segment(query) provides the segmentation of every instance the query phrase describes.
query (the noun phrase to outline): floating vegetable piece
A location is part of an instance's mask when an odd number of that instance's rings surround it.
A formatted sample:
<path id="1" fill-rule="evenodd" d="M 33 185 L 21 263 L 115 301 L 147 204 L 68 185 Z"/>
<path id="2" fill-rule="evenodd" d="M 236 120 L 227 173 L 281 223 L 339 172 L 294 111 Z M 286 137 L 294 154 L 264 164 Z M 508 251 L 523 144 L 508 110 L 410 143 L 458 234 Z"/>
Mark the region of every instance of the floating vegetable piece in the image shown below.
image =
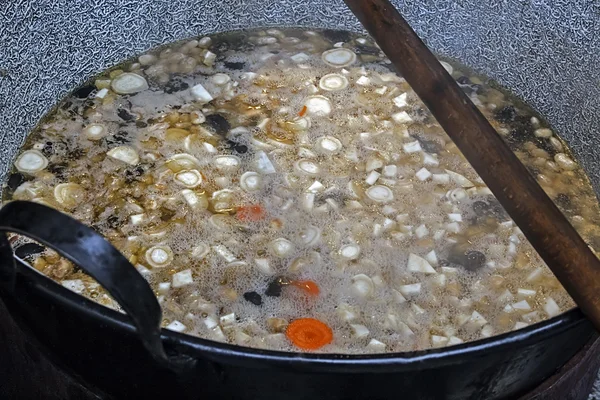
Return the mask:
<path id="1" fill-rule="evenodd" d="M 262 177 L 257 173 L 252 171 L 248 171 L 243 174 L 240 178 L 240 187 L 244 190 L 248 192 L 253 192 L 261 189 L 262 182 Z"/>
<path id="2" fill-rule="evenodd" d="M 196 187 L 202 183 L 202 176 L 199 171 L 195 170 L 183 170 L 175 174 L 174 178 L 176 183 L 177 183 L 188 188 L 192 188 Z"/>
<path id="3" fill-rule="evenodd" d="M 320 79 L 319 83 L 319 87 L 324 90 L 329 91 L 337 91 L 345 89 L 349 85 L 348 80 L 345 76 L 338 74 L 327 74 Z"/>
<path id="4" fill-rule="evenodd" d="M 75 207 L 81 203 L 85 198 L 85 190 L 79 185 L 75 183 L 63 183 L 57 185 L 54 190 L 54 196 L 57 202 L 63 206 L 67 208 L 71 209 Z"/>
<path id="5" fill-rule="evenodd" d="M 316 96 L 311 96 L 306 99 L 305 105 L 307 108 L 307 114 L 311 115 L 322 116 L 326 116 L 330 114 L 332 110 L 331 102 L 327 97 L 319 95 L 314 95 Z"/>
<path id="6" fill-rule="evenodd" d="M 315 150 L 322 154 L 328 155 L 332 155 L 336 154 L 340 152 L 342 148 L 342 143 L 336 138 L 332 136 L 322 136 L 316 139 Z"/>
<path id="7" fill-rule="evenodd" d="M 119 146 L 114 148 L 113 148 L 107 152 L 107 155 L 112 158 L 126 163 L 132 165 L 137 165 L 139 162 L 139 156 L 136 150 L 131 147 L 127 146 Z"/>
<path id="8" fill-rule="evenodd" d="M 164 267 L 168 265 L 172 262 L 173 258 L 173 253 L 169 246 L 163 245 L 158 245 L 148 249 L 145 254 L 146 261 L 153 267 L 158 268 Z"/>
<path id="9" fill-rule="evenodd" d="M 322 53 L 322 59 L 327 65 L 340 68 L 348 66 L 352 64 L 356 61 L 356 54 L 350 50 L 345 48 L 338 48 L 334 49 L 328 50 Z"/>
<path id="10" fill-rule="evenodd" d="M 242 206 L 238 207 L 236 214 L 237 219 L 243 222 L 256 222 L 262 220 L 266 216 L 266 212 L 262 206 L 258 205 L 251 205 L 247 206 Z"/>
<path id="11" fill-rule="evenodd" d="M 394 198 L 392 191 L 388 187 L 380 185 L 375 185 L 368 188 L 365 192 L 367 196 L 372 200 L 376 202 L 383 203 L 392 201 Z"/>
<path id="12" fill-rule="evenodd" d="M 326 324 L 316 319 L 310 318 L 303 318 L 292 321 L 288 326 L 286 330 L 286 336 L 294 345 L 304 350 L 316 350 L 330 343 L 333 339 L 333 332 Z"/>
<path id="13" fill-rule="evenodd" d="M 119 75 L 112 80 L 111 86 L 114 91 L 119 94 L 131 94 L 140 92 L 149 88 L 148 84 L 145 78 L 141 76 L 134 73 L 124 73 Z"/>
<path id="14" fill-rule="evenodd" d="M 15 162 L 16 168 L 21 172 L 29 173 L 33 173 L 38 172 L 44 169 L 48 166 L 48 160 L 40 151 L 36 150 L 29 150 L 24 152 L 19 156 Z"/>
<path id="15" fill-rule="evenodd" d="M 107 130 L 105 126 L 100 124 L 90 124 L 83 129 L 83 132 L 88 139 L 91 140 L 99 140 L 103 137 L 107 135 Z"/>
<path id="16" fill-rule="evenodd" d="M 310 295 L 315 296 L 319 295 L 320 291 L 319 287 L 315 282 L 308 280 L 304 280 L 302 281 L 291 281 L 290 284 L 296 287 L 301 289 L 305 292 Z"/>

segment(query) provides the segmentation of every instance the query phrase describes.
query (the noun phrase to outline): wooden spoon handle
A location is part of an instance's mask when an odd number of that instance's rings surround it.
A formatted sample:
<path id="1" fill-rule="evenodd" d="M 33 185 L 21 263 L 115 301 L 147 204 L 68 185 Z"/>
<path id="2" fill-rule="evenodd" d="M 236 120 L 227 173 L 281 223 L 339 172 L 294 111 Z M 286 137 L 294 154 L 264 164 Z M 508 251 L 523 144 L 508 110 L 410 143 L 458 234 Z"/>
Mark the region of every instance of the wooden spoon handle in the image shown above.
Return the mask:
<path id="1" fill-rule="evenodd" d="M 600 331 L 600 262 L 564 216 L 486 119 L 474 105 L 389 1 L 385 0 L 344 0 L 348 6 L 422 100 L 503 206 L 576 303 L 592 322 Z"/>

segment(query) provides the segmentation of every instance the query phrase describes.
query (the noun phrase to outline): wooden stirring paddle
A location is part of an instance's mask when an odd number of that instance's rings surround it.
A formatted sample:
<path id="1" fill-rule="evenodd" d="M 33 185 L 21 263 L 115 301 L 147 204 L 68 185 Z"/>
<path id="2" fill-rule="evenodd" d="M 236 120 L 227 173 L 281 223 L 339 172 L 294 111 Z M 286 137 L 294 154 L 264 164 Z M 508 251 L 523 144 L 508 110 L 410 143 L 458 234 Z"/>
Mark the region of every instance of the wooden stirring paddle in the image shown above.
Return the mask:
<path id="1" fill-rule="evenodd" d="M 600 262 L 564 216 L 486 119 L 474 105 L 390 2 L 386 0 L 343 0 L 378 44 L 383 51 L 422 100 L 506 210 L 573 299 L 594 325 L 600 332 Z"/>

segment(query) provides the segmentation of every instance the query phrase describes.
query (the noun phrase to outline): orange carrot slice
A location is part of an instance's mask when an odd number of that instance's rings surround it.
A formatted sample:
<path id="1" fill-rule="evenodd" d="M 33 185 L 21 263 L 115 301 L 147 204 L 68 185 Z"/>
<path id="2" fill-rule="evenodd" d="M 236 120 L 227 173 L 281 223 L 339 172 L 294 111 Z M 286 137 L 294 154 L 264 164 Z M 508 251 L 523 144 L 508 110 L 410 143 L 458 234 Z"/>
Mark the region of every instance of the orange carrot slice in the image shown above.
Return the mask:
<path id="1" fill-rule="evenodd" d="M 333 332 L 326 324 L 318 320 L 311 318 L 303 318 L 292 321 L 288 326 L 286 330 L 286 335 L 293 344 L 298 347 L 305 350 L 316 350 L 330 343 L 333 339 Z"/>
<path id="2" fill-rule="evenodd" d="M 262 206 L 258 205 L 252 205 L 248 206 L 242 206 L 237 208 L 236 216 L 240 221 L 247 222 L 256 222 L 262 220 L 266 215 L 266 213 Z"/>
<path id="3" fill-rule="evenodd" d="M 315 282 L 308 280 L 306 281 L 292 281 L 291 283 L 292 285 L 301 289 L 307 293 L 311 295 L 315 296 L 319 295 L 320 291 L 319 287 L 318 286 Z"/>
<path id="4" fill-rule="evenodd" d="M 307 110 L 307 106 L 303 106 L 301 110 L 298 115 L 301 117 L 302 117 L 306 114 Z"/>

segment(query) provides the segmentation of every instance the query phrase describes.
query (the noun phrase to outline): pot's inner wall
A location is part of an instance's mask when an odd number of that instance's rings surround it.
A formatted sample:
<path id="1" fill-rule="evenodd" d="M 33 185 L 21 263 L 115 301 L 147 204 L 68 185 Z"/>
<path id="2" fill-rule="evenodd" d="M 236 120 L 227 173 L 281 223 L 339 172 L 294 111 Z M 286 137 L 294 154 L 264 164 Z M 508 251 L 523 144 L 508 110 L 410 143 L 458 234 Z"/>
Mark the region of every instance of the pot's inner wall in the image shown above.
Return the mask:
<path id="1" fill-rule="evenodd" d="M 63 0 L 42 3 L 26 0 L 22 2 L 8 2 L 0 16 L 0 178 L 4 176 L 25 136 L 45 112 L 71 89 L 92 75 L 129 57 L 159 44 L 211 32 L 251 27 L 293 25 L 327 27 L 360 30 L 359 24 L 341 1 L 304 1 L 240 0 L 221 2 L 193 0 L 158 2 L 150 0 L 92 1 L 74 3 Z M 488 2 L 473 0 L 423 0 L 414 2 L 393 1 L 435 52 L 455 58 L 503 84 L 543 114 L 569 144 L 589 174 L 596 192 L 600 189 L 599 146 L 600 117 L 600 3 L 594 0 L 547 0 Z"/>

